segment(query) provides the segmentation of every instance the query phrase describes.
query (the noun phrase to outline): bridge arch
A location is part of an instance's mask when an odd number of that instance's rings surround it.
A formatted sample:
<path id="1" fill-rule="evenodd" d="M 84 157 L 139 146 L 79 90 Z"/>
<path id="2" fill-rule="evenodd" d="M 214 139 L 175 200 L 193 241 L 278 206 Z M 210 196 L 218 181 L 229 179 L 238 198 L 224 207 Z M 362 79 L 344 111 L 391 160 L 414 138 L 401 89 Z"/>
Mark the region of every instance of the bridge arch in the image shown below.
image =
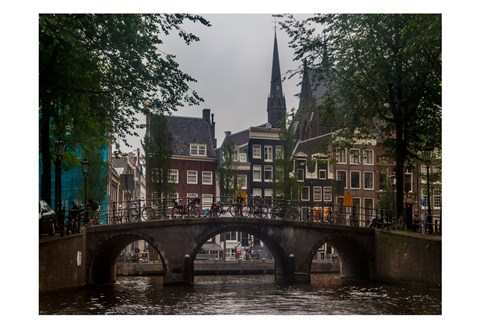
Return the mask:
<path id="1" fill-rule="evenodd" d="M 246 223 L 245 224 L 237 223 L 233 223 L 220 226 L 210 226 L 201 233 L 198 237 L 196 246 L 190 255 L 193 260 L 203 245 L 210 239 L 215 236 L 227 232 L 234 231 L 246 233 L 259 239 L 266 245 L 273 257 L 275 262 L 275 275 L 276 281 L 281 282 L 288 281 L 288 255 L 280 243 L 262 226 L 258 226 Z M 194 268 L 194 263 L 192 266 L 192 271 Z"/>
<path id="2" fill-rule="evenodd" d="M 100 243 L 95 248 L 90 250 L 88 256 L 90 257 L 89 266 L 87 269 L 89 274 L 89 283 L 95 285 L 114 282 L 116 279 L 116 261 L 124 248 L 128 245 L 136 241 L 145 240 L 159 253 L 163 269 L 165 270 L 165 262 L 159 249 L 158 243 L 154 240 L 137 232 L 132 232 L 128 233 L 124 233 L 112 236 Z"/>
<path id="3" fill-rule="evenodd" d="M 365 242 L 365 239 L 359 238 L 354 235 L 345 233 L 330 233 L 323 234 L 312 246 L 307 257 L 308 265 L 308 272 L 311 272 L 312 261 L 317 251 L 323 244 L 328 243 L 335 248 L 340 260 L 340 270 L 342 277 L 349 277 L 363 279 L 371 277 L 374 269 L 374 250 L 371 244 Z"/>

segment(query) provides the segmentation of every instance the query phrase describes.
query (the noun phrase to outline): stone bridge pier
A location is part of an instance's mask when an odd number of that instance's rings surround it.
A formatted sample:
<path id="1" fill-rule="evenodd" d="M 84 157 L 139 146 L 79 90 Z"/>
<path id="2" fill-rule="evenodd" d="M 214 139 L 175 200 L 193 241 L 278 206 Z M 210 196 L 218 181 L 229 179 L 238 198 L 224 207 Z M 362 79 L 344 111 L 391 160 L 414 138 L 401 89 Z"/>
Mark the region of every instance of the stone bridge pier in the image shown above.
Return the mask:
<path id="1" fill-rule="evenodd" d="M 340 257 L 342 275 L 360 278 L 369 278 L 373 276 L 374 262 L 374 234 L 373 229 L 325 225 L 313 223 L 284 222 L 264 219 L 242 218 L 211 218 L 197 219 L 180 219 L 88 227 L 86 240 L 87 254 L 87 284 L 97 284 L 112 283 L 116 280 L 115 263 L 122 250 L 129 244 L 138 240 L 145 240 L 159 252 L 162 261 L 165 285 L 184 284 L 192 284 L 194 277 L 194 264 L 193 260 L 203 244 L 216 235 L 230 231 L 240 231 L 250 234 L 263 241 L 275 259 L 275 280 L 280 283 L 310 283 L 310 269 L 313 257 L 320 246 L 328 242 L 336 249 Z"/>

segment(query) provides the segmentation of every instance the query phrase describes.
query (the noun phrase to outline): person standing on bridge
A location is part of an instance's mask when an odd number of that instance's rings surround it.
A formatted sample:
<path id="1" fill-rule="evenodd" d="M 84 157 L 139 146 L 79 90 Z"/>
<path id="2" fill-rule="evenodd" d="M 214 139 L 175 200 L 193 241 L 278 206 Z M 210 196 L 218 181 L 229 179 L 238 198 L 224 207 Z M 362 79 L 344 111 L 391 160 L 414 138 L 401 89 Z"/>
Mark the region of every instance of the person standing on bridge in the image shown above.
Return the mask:
<path id="1" fill-rule="evenodd" d="M 239 192 L 236 197 L 237 210 L 236 212 L 237 216 L 241 216 L 242 214 L 243 198 L 240 192 Z"/>

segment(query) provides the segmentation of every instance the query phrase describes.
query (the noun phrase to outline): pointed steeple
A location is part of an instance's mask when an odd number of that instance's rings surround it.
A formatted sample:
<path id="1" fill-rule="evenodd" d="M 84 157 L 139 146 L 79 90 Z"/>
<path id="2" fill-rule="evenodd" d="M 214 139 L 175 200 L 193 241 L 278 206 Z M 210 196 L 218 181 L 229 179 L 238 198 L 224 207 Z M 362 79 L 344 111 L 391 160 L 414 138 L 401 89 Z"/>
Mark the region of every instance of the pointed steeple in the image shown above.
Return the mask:
<path id="1" fill-rule="evenodd" d="M 286 112 L 286 107 L 285 98 L 283 94 L 282 85 L 279 57 L 277 41 L 276 32 L 275 28 L 273 56 L 272 67 L 271 81 L 270 92 L 267 103 L 268 122 L 274 127 L 279 127 L 281 121 Z"/>

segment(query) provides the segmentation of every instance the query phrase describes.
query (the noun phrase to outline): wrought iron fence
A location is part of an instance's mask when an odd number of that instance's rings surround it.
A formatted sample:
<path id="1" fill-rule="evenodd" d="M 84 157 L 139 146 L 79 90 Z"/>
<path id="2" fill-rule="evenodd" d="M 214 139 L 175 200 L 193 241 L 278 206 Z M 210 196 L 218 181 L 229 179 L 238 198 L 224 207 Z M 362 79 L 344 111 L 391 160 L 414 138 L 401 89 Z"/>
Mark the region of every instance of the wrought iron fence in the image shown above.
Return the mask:
<path id="1" fill-rule="evenodd" d="M 144 199 L 116 202 L 81 205 L 71 209 L 65 220 L 66 234 L 78 232 L 81 225 L 114 224 L 178 218 L 213 217 L 233 217 L 256 218 L 341 225 L 383 229 L 407 230 L 406 222 L 402 216 L 395 218 L 389 209 L 379 209 L 336 205 L 326 202 L 311 202 L 254 197 L 249 197 L 245 199 L 238 197 L 210 197 L 206 198 L 196 197 L 188 198 L 161 198 L 144 200 Z M 425 222 L 418 220 L 413 220 L 410 230 L 425 232 Z M 432 219 L 433 233 L 440 232 L 438 220 Z"/>

